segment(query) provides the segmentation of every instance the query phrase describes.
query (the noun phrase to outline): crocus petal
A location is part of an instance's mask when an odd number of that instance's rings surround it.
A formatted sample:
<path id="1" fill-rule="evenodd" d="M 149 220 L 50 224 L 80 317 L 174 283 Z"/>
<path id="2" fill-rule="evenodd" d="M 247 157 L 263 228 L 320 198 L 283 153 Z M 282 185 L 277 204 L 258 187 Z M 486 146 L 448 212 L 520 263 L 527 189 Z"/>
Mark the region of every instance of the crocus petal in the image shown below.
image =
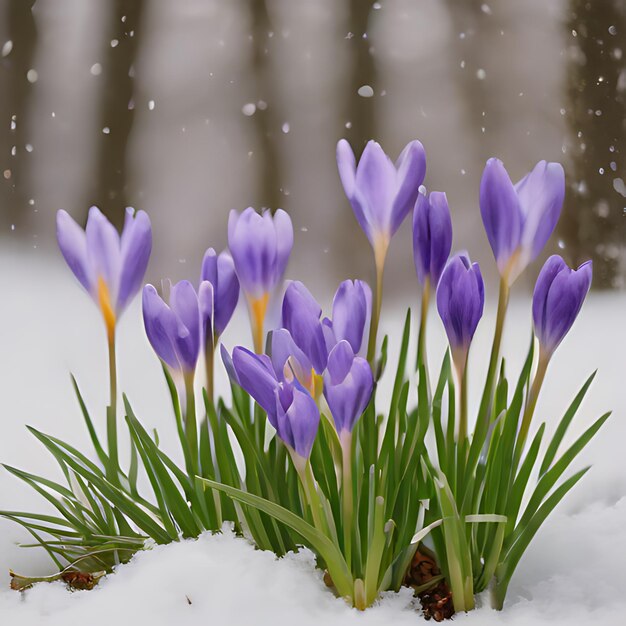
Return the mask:
<path id="1" fill-rule="evenodd" d="M 373 232 L 373 237 L 377 234 L 392 237 L 392 221 L 391 210 L 397 188 L 397 173 L 394 165 L 376 141 L 369 141 L 366 146 L 357 166 L 355 184 L 364 203 L 363 210 L 368 223 Z"/>
<path id="2" fill-rule="evenodd" d="M 105 281 L 112 303 L 117 301 L 121 263 L 120 237 L 116 229 L 96 206 L 90 208 L 85 231 L 89 261 L 94 273 L 94 278 L 96 282 L 100 278 Z"/>
<path id="3" fill-rule="evenodd" d="M 495 257 L 500 273 L 504 276 L 508 269 L 511 258 L 521 244 L 522 222 L 521 210 L 519 200 L 509 176 L 500 160 L 492 158 L 487 161 L 481 181 L 480 190 L 480 209 L 487 236 Z"/>
<path id="4" fill-rule="evenodd" d="M 413 213 L 413 247 L 415 267 L 419 282 L 423 286 L 428 278 L 434 287 L 436 287 L 450 252 L 452 240 L 452 224 L 446 195 L 442 192 L 431 192 L 428 196 L 420 191 Z"/>
<path id="5" fill-rule="evenodd" d="M 177 353 L 183 367 L 189 371 L 194 371 L 199 354 L 202 334 L 200 312 L 197 294 L 189 281 L 183 280 L 173 286 L 170 295 L 170 307 L 175 314 L 179 323 L 175 343 Z"/>
<path id="6" fill-rule="evenodd" d="M 283 209 L 278 209 L 273 217 L 273 222 L 275 230 L 277 251 L 276 260 L 276 284 L 281 280 L 285 272 L 288 261 L 292 250 L 294 237 L 292 221 L 288 214 Z"/>
<path id="7" fill-rule="evenodd" d="M 240 386 L 241 386 L 238 375 L 235 368 L 233 363 L 232 358 L 228 351 L 223 344 L 220 347 L 220 351 L 222 359 L 224 365 L 230 380 Z"/>
<path id="8" fill-rule="evenodd" d="M 373 232 L 364 211 L 365 201 L 361 196 L 356 186 L 356 162 L 354 154 L 349 144 L 344 138 L 338 142 L 336 151 L 338 168 L 340 177 L 346 196 L 350 202 L 357 221 L 373 246 Z"/>
<path id="9" fill-rule="evenodd" d="M 538 276 L 534 289 L 532 306 L 533 322 L 536 332 L 540 337 L 543 333 L 543 329 L 546 328 L 546 303 L 549 290 L 552 283 L 558 273 L 569 268 L 564 260 L 558 255 L 552 255 L 547 259 Z"/>
<path id="10" fill-rule="evenodd" d="M 213 328 L 214 306 L 214 291 L 213 286 L 208 280 L 204 280 L 200 284 L 198 291 L 198 302 L 200 314 L 202 334 L 202 343 L 213 342 Z"/>
<path id="11" fill-rule="evenodd" d="M 294 374 L 303 386 L 307 389 L 311 387 L 312 371 L 312 366 L 310 361 L 303 351 L 296 345 L 288 330 L 283 328 L 272 332 L 270 344 L 271 348 L 271 360 L 274 371 L 278 380 L 287 381 L 291 381 Z"/>
<path id="12" fill-rule="evenodd" d="M 180 369 L 180 365 L 173 342 L 173 338 L 177 331 L 177 322 L 174 314 L 160 297 L 153 285 L 148 284 L 144 287 L 142 297 L 142 304 L 144 324 L 147 336 L 154 350 L 161 360 L 174 369 Z"/>
<path id="13" fill-rule="evenodd" d="M 258 355 L 238 345 L 232 352 L 232 361 L 241 387 L 254 398 L 257 402 L 267 413 L 271 423 L 275 428 L 276 414 L 275 393 L 278 383 L 270 359 L 265 355 Z"/>
<path id="14" fill-rule="evenodd" d="M 300 281 L 293 281 L 288 286 L 284 296 L 282 309 L 283 325 L 289 331 L 295 342 L 308 357 L 319 375 L 321 374 L 326 366 L 326 362 L 328 357 L 324 333 L 320 319 L 322 310 L 320 306 L 305 286 Z"/>
<path id="15" fill-rule="evenodd" d="M 522 246 L 528 257 L 528 262 L 533 261 L 543 249 L 554 230 L 559 219 L 565 195 L 565 177 L 563 167 L 558 163 L 549 163 L 541 160 L 530 173 L 517 183 L 516 190 L 524 220 L 521 241 Z"/>
<path id="16" fill-rule="evenodd" d="M 65 210 L 59 210 L 56 217 L 57 237 L 58 244 L 62 254 L 66 262 L 80 283 L 89 293 L 94 294 L 94 279 L 88 258 L 85 232 L 80 227 Z"/>
<path id="17" fill-rule="evenodd" d="M 146 272 L 152 248 L 152 234 L 151 225 L 148 215 L 143 211 L 139 211 L 135 214 L 133 208 L 127 208 L 124 228 L 120 240 L 121 253 L 119 287 L 117 299 L 117 313 L 120 314 L 140 289 Z"/>
<path id="18" fill-rule="evenodd" d="M 355 353 L 359 352 L 363 339 L 369 311 L 366 291 L 370 287 L 362 281 L 353 281 L 347 280 L 341 283 L 334 296 L 332 308 L 332 326 L 336 340 L 347 340 Z"/>
<path id="19" fill-rule="evenodd" d="M 209 248 L 204 255 L 201 272 L 201 281 L 209 281 L 213 287 L 214 297 L 214 311 L 213 316 L 215 333 L 219 336 L 225 329 L 232 317 L 238 301 L 240 288 L 232 257 L 228 252 L 223 252 L 218 256 L 213 248 Z"/>
<path id="20" fill-rule="evenodd" d="M 293 400 L 286 414 L 290 427 L 292 437 L 293 447 L 297 454 L 304 458 L 309 458 L 318 429 L 320 418 L 319 410 L 311 395 L 301 388 L 296 387 L 293 391 Z"/>
<path id="21" fill-rule="evenodd" d="M 396 164 L 397 172 L 397 187 L 391 210 L 390 223 L 390 235 L 394 234 L 414 206 L 418 195 L 418 190 L 424 179 L 426 171 L 426 158 L 424 148 L 418 140 L 409 142 L 402 152 Z"/>
<path id="22" fill-rule="evenodd" d="M 356 184 L 356 161 L 354 153 L 348 141 L 342 138 L 337 145 L 336 155 L 339 174 L 346 195 L 349 199 L 354 193 Z"/>

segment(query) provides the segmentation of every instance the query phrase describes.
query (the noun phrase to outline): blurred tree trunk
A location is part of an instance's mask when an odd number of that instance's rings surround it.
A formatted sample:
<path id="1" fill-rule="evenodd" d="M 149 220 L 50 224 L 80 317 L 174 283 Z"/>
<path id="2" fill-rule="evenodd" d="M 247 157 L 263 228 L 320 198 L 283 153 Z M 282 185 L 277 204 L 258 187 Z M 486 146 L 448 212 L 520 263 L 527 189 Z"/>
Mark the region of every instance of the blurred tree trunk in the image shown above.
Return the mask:
<path id="1" fill-rule="evenodd" d="M 570 130 L 570 143 L 568 150 L 575 179 L 573 184 L 568 186 L 564 215 L 560 222 L 559 233 L 564 245 L 564 254 L 568 262 L 577 265 L 591 257 L 594 264 L 594 286 L 601 288 L 623 286 L 624 257 L 626 242 L 626 155 L 626 70 L 624 66 L 626 27 L 626 6 L 622 0 L 610 0 L 591 2 L 587 0 L 570 0 L 570 15 L 567 25 L 569 50 L 568 123 Z"/>
<path id="2" fill-rule="evenodd" d="M 502 10 L 492 14 L 483 12 L 484 0 L 446 0 L 450 19 L 453 24 L 451 42 L 457 52 L 455 56 L 463 62 L 456 65 L 455 72 L 464 103 L 463 112 L 466 118 L 465 127 L 471 131 L 474 140 L 472 146 L 474 154 L 472 159 L 481 170 L 486 160 L 501 148 L 498 144 L 498 128 L 506 122 L 495 103 L 498 97 L 498 85 L 493 75 L 489 80 L 479 79 L 481 70 L 493 64 L 493 45 L 505 25 L 506 10 Z M 489 111 L 489 119 L 485 118 L 485 111 Z M 484 132 L 484 127 L 496 132 Z"/>
<path id="3" fill-rule="evenodd" d="M 275 115 L 278 92 L 274 84 L 269 58 L 269 34 L 272 29 L 270 18 L 265 0 L 249 0 L 249 7 L 252 25 L 252 71 L 255 84 L 256 111 L 253 116 L 258 147 L 256 159 L 259 175 L 259 184 L 257 204 L 274 210 L 280 207 L 282 202 L 280 164 L 275 135 L 278 131 L 278 123 Z"/>
<path id="4" fill-rule="evenodd" d="M 345 41 L 350 50 L 351 64 L 344 115 L 345 120 L 342 125 L 341 134 L 349 141 L 358 157 L 369 139 L 377 139 L 377 134 L 375 110 L 378 93 L 375 61 L 371 51 L 371 45 L 368 32 L 368 25 L 372 8 L 373 2 L 369 0 L 349 0 L 349 17 L 348 28 L 349 34 Z M 371 97 L 364 97 L 358 94 L 359 89 L 364 86 L 370 86 L 375 94 Z M 346 121 L 350 126 L 345 126 Z"/>
<path id="5" fill-rule="evenodd" d="M 26 148 L 29 143 L 29 130 L 27 124 L 27 117 L 33 86 L 27 78 L 28 71 L 33 68 L 33 62 L 37 41 L 37 31 L 32 9 L 35 0 L 8 0 L 0 5 L 0 16 L 5 20 L 5 36 L 0 46 L 0 213 L 2 225 L 20 225 L 28 220 L 29 212 L 27 211 L 30 155 Z"/>
<path id="6" fill-rule="evenodd" d="M 123 222 L 124 208 L 128 204 L 127 195 L 127 150 L 134 119 L 134 107 L 133 100 L 134 88 L 133 69 L 140 43 L 142 17 L 145 10 L 145 0 L 112 0 L 111 5 L 110 21 L 101 56 L 102 73 L 100 77 L 102 86 L 100 99 L 101 105 L 99 127 L 95 130 L 98 134 L 96 168 L 94 186 L 88 190 L 87 206 L 95 204 L 118 226 Z M 107 133 L 103 132 L 104 128 L 109 129 Z"/>

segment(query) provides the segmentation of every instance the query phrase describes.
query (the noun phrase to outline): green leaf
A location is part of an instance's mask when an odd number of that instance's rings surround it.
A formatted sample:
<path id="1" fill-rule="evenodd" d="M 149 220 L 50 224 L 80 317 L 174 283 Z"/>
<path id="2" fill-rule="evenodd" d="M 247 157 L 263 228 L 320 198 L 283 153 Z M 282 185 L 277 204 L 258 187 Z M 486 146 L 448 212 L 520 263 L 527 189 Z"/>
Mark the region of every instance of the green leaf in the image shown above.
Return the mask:
<path id="1" fill-rule="evenodd" d="M 551 441 L 546 451 L 539 473 L 542 475 L 547 471 L 554 459 L 561 443 L 566 433 L 569 426 L 585 396 L 588 389 L 597 374 L 597 370 L 590 375 L 572 402 L 561 420 Z"/>
<path id="2" fill-rule="evenodd" d="M 246 505 L 264 512 L 291 528 L 302 537 L 310 546 L 316 552 L 324 559 L 334 584 L 342 597 L 353 597 L 353 578 L 339 549 L 324 535 L 313 526 L 284 507 L 260 497 L 227 485 L 198 477 L 196 478 L 208 487 L 222 491 L 232 498 Z"/>

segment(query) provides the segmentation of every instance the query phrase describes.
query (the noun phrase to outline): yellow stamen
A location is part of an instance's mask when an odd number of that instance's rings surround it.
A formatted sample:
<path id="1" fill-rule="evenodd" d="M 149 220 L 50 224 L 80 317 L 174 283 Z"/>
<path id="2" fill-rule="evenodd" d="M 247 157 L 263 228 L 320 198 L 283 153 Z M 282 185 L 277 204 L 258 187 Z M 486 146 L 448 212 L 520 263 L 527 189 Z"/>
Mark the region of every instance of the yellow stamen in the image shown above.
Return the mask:
<path id="1" fill-rule="evenodd" d="M 104 319 L 109 340 L 110 340 L 114 337 L 116 321 L 116 316 L 111 304 L 110 293 L 107 285 L 103 278 L 99 276 L 98 281 L 98 297 L 99 303 Z"/>
<path id="2" fill-rule="evenodd" d="M 249 298 L 249 303 L 254 346 L 255 352 L 259 354 L 263 352 L 264 334 L 264 322 L 267 310 L 269 299 L 269 293 L 265 293 L 259 298 Z"/>
<path id="3" fill-rule="evenodd" d="M 318 403 L 323 391 L 323 377 L 315 373 L 314 368 L 311 371 L 312 380 L 311 378 L 311 387 L 309 390 L 316 403 Z"/>

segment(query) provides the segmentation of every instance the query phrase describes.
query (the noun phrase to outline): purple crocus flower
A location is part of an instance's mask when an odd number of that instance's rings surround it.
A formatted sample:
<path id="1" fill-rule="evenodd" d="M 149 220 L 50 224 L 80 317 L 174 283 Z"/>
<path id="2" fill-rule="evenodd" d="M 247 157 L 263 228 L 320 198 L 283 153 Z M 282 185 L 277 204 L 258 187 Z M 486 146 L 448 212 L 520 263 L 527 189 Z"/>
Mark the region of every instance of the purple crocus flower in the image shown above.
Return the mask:
<path id="1" fill-rule="evenodd" d="M 373 389 L 373 378 L 371 368 L 366 360 L 361 357 L 355 355 L 349 342 L 341 339 L 329 354 L 327 370 L 324 374 L 324 394 L 332 415 L 337 432 L 342 440 L 344 435 L 351 433 L 355 423 L 365 410 L 370 400 Z"/>
<path id="2" fill-rule="evenodd" d="M 449 340 L 453 355 L 464 364 L 468 349 L 484 309 L 484 284 L 478 263 L 471 263 L 466 253 L 460 253 L 451 258 L 444 269 L 438 284 L 437 295 L 437 307 Z"/>
<path id="3" fill-rule="evenodd" d="M 415 266 L 419 282 L 424 288 L 427 280 L 435 289 L 450 254 L 452 240 L 452 224 L 446 193 L 433 191 L 429 195 L 420 190 L 413 212 L 413 249 Z"/>
<path id="4" fill-rule="evenodd" d="M 239 215 L 235 210 L 230 212 L 228 226 L 228 241 L 238 278 L 245 293 L 250 299 L 257 300 L 263 298 L 275 288 L 284 274 L 293 244 L 293 229 L 291 220 L 287 213 L 280 209 L 273 215 L 266 209 L 261 215 L 252 208 L 248 208 Z"/>
<path id="5" fill-rule="evenodd" d="M 112 338 L 117 320 L 140 289 L 147 267 L 152 245 L 152 237 L 150 220 L 144 211 L 135 212 L 132 208 L 127 208 L 124 226 L 121 235 L 96 206 L 90 208 L 86 227 L 84 231 L 65 210 L 58 210 L 56 220 L 58 245 L 68 265 L 84 288 L 91 296 L 102 311 L 110 338 Z"/>
<path id="6" fill-rule="evenodd" d="M 270 295 L 283 277 L 293 244 L 293 229 L 291 221 L 287 213 L 280 209 L 273 215 L 267 210 L 260 214 L 250 207 L 239 215 L 236 211 L 231 211 L 228 224 L 228 242 L 239 281 L 248 301 L 255 350 L 260 353 L 263 349 L 264 331 L 264 322 Z"/>
<path id="7" fill-rule="evenodd" d="M 526 267 L 531 262 L 538 256 L 554 230 L 559 218 L 564 198 L 565 188 L 564 170 L 559 163 L 540 161 L 527 175 L 514 185 L 500 160 L 491 157 L 487 162 L 481 181 L 480 192 L 480 204 L 483 223 L 501 275 L 510 286 Z"/>
<path id="8" fill-rule="evenodd" d="M 212 285 L 213 300 L 211 314 L 211 326 L 213 334 L 218 337 L 223 333 L 231 318 L 238 302 L 240 288 L 233 260 L 230 254 L 225 251 L 217 255 L 213 248 L 209 248 L 204 255 L 201 272 L 201 282 L 206 281 Z"/>
<path id="9" fill-rule="evenodd" d="M 584 263 L 576 270 L 571 269 L 559 255 L 553 255 L 545 263 L 538 277 L 534 290 L 532 307 L 534 328 L 542 349 L 549 355 L 553 353 L 570 329 L 578 314 L 589 290 L 592 278 L 592 262 L 588 261 Z"/>
<path id="10" fill-rule="evenodd" d="M 269 357 L 265 355 L 258 355 L 238 345 L 232 352 L 232 366 L 236 373 L 239 383 L 243 389 L 249 393 L 266 412 L 270 422 L 283 442 L 303 461 L 309 457 L 316 436 L 320 418 L 319 410 L 311 395 L 298 381 L 295 377 L 290 381 L 278 378 Z"/>
<path id="11" fill-rule="evenodd" d="M 148 338 L 156 354 L 172 369 L 190 375 L 194 374 L 203 339 L 201 315 L 201 303 L 195 289 L 189 281 L 184 280 L 172 286 L 168 306 L 150 283 L 144 287 L 142 300 L 144 324 Z M 210 290 L 210 283 L 202 282 L 201 291 Z"/>
<path id="12" fill-rule="evenodd" d="M 373 141 L 368 142 L 357 166 L 355 156 L 348 142 L 344 138 L 337 144 L 337 160 L 340 178 L 357 220 L 373 247 L 378 264 L 383 263 L 390 240 L 414 205 L 417 197 L 419 187 L 423 181 L 426 169 L 425 151 L 421 143 L 416 140 L 407 144 L 395 164 L 391 160 L 384 152 L 379 144 Z"/>

